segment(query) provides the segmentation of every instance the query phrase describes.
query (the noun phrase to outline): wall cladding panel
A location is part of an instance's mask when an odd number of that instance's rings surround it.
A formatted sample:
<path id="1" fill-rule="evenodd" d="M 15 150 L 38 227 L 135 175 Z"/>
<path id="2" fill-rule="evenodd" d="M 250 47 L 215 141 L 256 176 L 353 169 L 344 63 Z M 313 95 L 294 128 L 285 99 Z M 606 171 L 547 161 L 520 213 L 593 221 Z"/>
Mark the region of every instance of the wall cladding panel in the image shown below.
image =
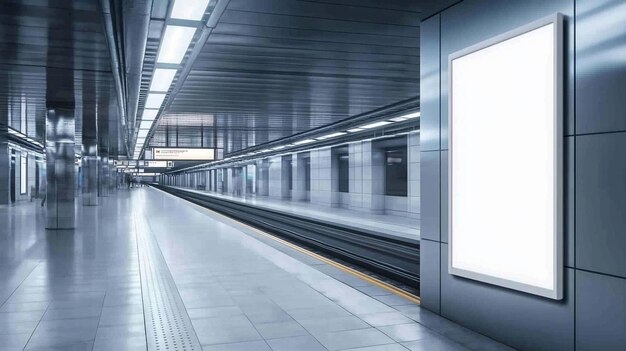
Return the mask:
<path id="1" fill-rule="evenodd" d="M 441 249 L 441 243 L 435 241 L 425 240 L 421 240 L 420 245 L 420 286 L 425 288 L 420 288 L 421 306 L 426 308 L 436 313 L 440 313 L 440 265 L 441 259 L 440 255 Z"/>
<path id="2" fill-rule="evenodd" d="M 625 102 L 622 92 L 626 82 L 626 62 L 619 53 L 626 45 L 626 32 L 618 29 L 626 20 L 626 2 L 610 0 L 501 1 L 495 0 L 464 0 L 423 23 L 426 29 L 422 34 L 422 44 L 441 42 L 441 51 L 439 57 L 431 50 L 423 51 L 420 63 L 422 67 L 441 66 L 441 89 L 423 84 L 421 93 L 426 99 L 423 106 L 422 140 L 431 142 L 421 153 L 423 238 L 421 273 L 422 306 L 520 350 L 624 350 L 626 323 L 626 269 L 626 217 L 623 210 L 626 206 L 626 123 Z M 564 142 L 565 242 L 565 298 L 561 301 L 556 301 L 449 275 L 447 271 L 447 112 L 447 61 L 450 53 L 546 16 L 559 12 L 565 14 L 565 138 Z M 433 92 L 440 91 L 441 140 L 439 149 L 435 150 L 430 135 L 437 135 L 434 110 L 429 104 L 437 100 Z M 440 262 L 434 263 L 432 249 L 440 245 Z M 439 21 L 441 30 L 433 30 L 433 23 Z M 434 268 L 439 268 L 439 276 L 433 276 Z"/>
<path id="3" fill-rule="evenodd" d="M 626 31 L 622 30 L 626 19 L 626 5 L 625 1 L 605 0 L 576 0 L 576 7 L 577 12 L 576 29 L 576 132 L 580 134 L 626 130 L 626 116 L 624 112 L 626 105 L 623 92 L 626 85 L 626 60 L 624 60 L 624 46 L 626 42 Z"/>
<path id="4" fill-rule="evenodd" d="M 576 205 L 576 225 L 577 229 L 576 246 L 577 267 L 598 272 L 626 277 L 626 215 L 626 133 L 613 133 L 581 136 L 576 137 L 576 184 L 577 196 Z"/>
<path id="5" fill-rule="evenodd" d="M 437 241 L 441 241 L 440 228 L 440 211 L 439 207 L 440 199 L 440 151 L 421 152 L 421 237 L 425 239 Z"/>
<path id="6" fill-rule="evenodd" d="M 421 113 L 420 120 L 420 142 L 422 151 L 440 150 L 440 96 L 439 92 L 440 84 L 440 69 L 439 65 L 440 43 L 439 39 L 440 19 L 440 15 L 436 15 L 421 23 L 420 28 L 420 109 Z"/>
<path id="7" fill-rule="evenodd" d="M 441 312 L 443 316 L 509 345 L 525 350 L 541 351 L 574 350 L 574 282 L 572 269 L 567 269 L 565 273 L 565 292 L 563 301 L 557 301 L 511 290 L 447 274 L 448 244 L 441 244 Z"/>
<path id="8" fill-rule="evenodd" d="M 582 271 L 577 271 L 577 321 L 576 325 L 577 351 L 602 351 L 623 350 L 626 344 L 626 297 L 626 280 Z"/>

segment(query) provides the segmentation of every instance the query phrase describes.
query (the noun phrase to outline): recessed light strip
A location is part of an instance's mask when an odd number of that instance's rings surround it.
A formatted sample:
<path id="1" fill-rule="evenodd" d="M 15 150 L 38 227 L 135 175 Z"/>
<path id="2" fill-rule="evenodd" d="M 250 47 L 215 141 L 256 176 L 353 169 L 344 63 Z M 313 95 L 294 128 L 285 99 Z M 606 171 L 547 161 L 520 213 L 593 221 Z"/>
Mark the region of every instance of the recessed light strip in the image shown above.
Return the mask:
<path id="1" fill-rule="evenodd" d="M 178 71 L 178 68 L 159 68 L 155 69 L 147 98 L 145 104 L 141 122 L 140 129 L 148 129 L 148 132 L 139 131 L 135 146 L 135 158 L 138 158 L 144 146 L 145 140 L 140 144 L 141 136 L 148 134 L 153 121 L 157 119 L 162 105 L 174 79 Z M 178 24 L 166 24 L 157 57 L 157 64 L 161 64 L 180 65 L 184 58 L 187 52 L 199 26 L 187 26 Z M 192 21 L 199 22 L 204 16 L 210 0 L 175 0 L 169 17 L 170 19 Z"/>

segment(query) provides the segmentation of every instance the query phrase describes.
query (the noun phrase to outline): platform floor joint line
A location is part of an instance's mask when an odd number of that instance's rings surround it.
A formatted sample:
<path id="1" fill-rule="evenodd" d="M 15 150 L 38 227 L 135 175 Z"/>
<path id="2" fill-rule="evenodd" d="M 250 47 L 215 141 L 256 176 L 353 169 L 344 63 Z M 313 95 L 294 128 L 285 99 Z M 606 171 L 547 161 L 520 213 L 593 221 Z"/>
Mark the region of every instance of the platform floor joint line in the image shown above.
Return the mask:
<path id="1" fill-rule="evenodd" d="M 155 239 L 150 232 L 150 228 L 141 216 L 135 219 L 137 234 L 143 303 L 144 316 L 148 351 L 164 351 L 168 350 L 185 351 L 202 351 L 201 346 L 174 281 Z"/>

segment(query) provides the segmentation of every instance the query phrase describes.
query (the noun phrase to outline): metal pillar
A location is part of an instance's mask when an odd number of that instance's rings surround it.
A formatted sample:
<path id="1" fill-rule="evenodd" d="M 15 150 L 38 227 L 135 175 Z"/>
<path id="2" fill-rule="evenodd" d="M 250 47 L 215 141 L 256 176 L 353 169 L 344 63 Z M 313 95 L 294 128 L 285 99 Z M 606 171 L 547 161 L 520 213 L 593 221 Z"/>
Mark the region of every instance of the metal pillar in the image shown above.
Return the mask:
<path id="1" fill-rule="evenodd" d="M 109 180 L 110 176 L 109 167 L 109 162 L 108 154 L 101 154 L 99 160 L 98 172 L 99 172 L 98 192 L 98 196 L 103 197 L 108 197 L 109 193 Z"/>
<path id="2" fill-rule="evenodd" d="M 82 92 L 83 102 L 82 141 L 82 170 L 81 174 L 82 180 L 81 196 L 83 206 L 94 206 L 98 205 L 98 149 L 98 109 L 95 102 L 96 98 L 95 93 L 96 89 L 95 84 L 95 74 L 91 71 L 87 71 L 83 73 L 86 79 L 83 84 Z"/>
<path id="3" fill-rule="evenodd" d="M 10 203 L 10 158 L 8 144 L 8 131 L 7 127 L 8 121 L 8 115 L 6 109 L 0 110 L 0 205 L 5 205 Z"/>
<path id="4" fill-rule="evenodd" d="M 47 180 L 47 197 L 46 201 L 47 207 L 47 229 L 70 229 L 75 227 L 75 145 L 74 136 L 75 132 L 74 109 L 66 108 L 57 108 L 49 109 L 46 118 L 47 133 L 46 148 Z"/>
<path id="5" fill-rule="evenodd" d="M 82 158 L 83 162 L 82 169 L 82 201 L 84 206 L 95 206 L 99 204 L 98 195 L 98 168 L 97 143 L 87 143 L 83 138 L 83 144 L 82 148 L 83 154 Z"/>

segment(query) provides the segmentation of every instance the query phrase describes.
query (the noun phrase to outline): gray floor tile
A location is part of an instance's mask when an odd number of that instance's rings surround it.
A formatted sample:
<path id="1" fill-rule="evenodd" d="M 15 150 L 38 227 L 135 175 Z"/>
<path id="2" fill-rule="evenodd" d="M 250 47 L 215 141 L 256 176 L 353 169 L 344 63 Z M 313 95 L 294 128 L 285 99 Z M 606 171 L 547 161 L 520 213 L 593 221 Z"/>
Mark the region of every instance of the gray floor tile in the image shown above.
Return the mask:
<path id="1" fill-rule="evenodd" d="M 203 351 L 271 351 L 270 347 L 269 347 L 265 341 L 251 341 L 253 342 L 232 343 L 228 344 L 210 345 L 202 347 Z"/>
<path id="2" fill-rule="evenodd" d="M 95 343 L 94 341 L 93 351 L 138 351 L 147 350 L 146 339 L 144 335 L 140 337 L 110 338 L 96 338 Z"/>
<path id="3" fill-rule="evenodd" d="M 6 303 L 0 308 L 0 312 L 19 312 L 38 311 L 42 311 L 42 312 L 46 310 L 50 302 L 27 302 L 25 303 Z"/>
<path id="4" fill-rule="evenodd" d="M 401 324 L 406 324 L 414 321 L 399 312 L 382 312 L 384 313 L 379 313 L 360 315 L 359 317 L 369 324 L 375 327 L 394 325 Z"/>
<path id="5" fill-rule="evenodd" d="M 28 347 L 40 347 L 46 345 L 50 346 L 57 345 L 77 345 L 83 343 L 92 343 L 95 338 L 98 323 L 98 319 L 72 319 L 70 320 L 65 320 L 61 322 L 57 321 L 41 321 L 29 341 Z"/>
<path id="6" fill-rule="evenodd" d="M 193 320 L 192 323 L 201 345 L 232 343 L 248 341 L 261 340 L 262 338 L 248 319 L 243 316 L 232 316 L 228 317 L 224 317 L 197 319 Z"/>
<path id="7" fill-rule="evenodd" d="M 92 342 L 78 342 L 80 343 L 64 344 L 31 344 L 29 343 L 23 351 L 92 351 L 94 346 Z"/>
<path id="8" fill-rule="evenodd" d="M 323 345 L 330 350 L 338 350 L 361 347 L 380 345 L 396 343 L 393 340 L 380 331 L 374 328 L 363 329 L 333 332 L 313 333 L 313 336 Z"/>
<path id="9" fill-rule="evenodd" d="M 346 317 L 332 317 L 326 318 L 304 319 L 298 321 L 302 326 L 311 332 L 322 332 L 339 331 L 370 328 L 370 326 L 362 320 L 354 316 L 348 316 Z"/>
<path id="10" fill-rule="evenodd" d="M 23 350 L 27 342 L 31 335 L 29 332 L 24 334 L 18 334 L 0 335 L 0 351 L 19 351 Z"/>
<path id="11" fill-rule="evenodd" d="M 0 321 L 0 335 L 15 334 L 22 334 L 27 333 L 31 334 L 35 329 L 40 321 Z"/>
<path id="12" fill-rule="evenodd" d="M 402 344 L 411 351 L 468 351 L 470 350 L 461 345 L 447 340 L 443 337 L 436 338 L 431 337 L 421 340 L 404 343 Z"/>
<path id="13" fill-rule="evenodd" d="M 257 330 L 262 336 L 263 338 L 268 339 L 282 338 L 295 336 L 308 335 L 308 333 L 300 324 L 293 320 L 285 321 L 269 323 L 255 323 L 254 325 Z"/>
<path id="14" fill-rule="evenodd" d="M 309 308 L 290 310 L 286 312 L 297 320 L 321 318 L 342 317 L 347 317 L 352 315 L 344 309 L 338 306 L 334 305 L 328 307 L 320 308 Z"/>
<path id="15" fill-rule="evenodd" d="M 187 312 L 190 318 L 193 319 L 209 318 L 218 317 L 226 317 L 231 316 L 242 315 L 243 311 L 237 306 L 224 306 L 220 307 L 213 307 L 191 308 L 187 308 Z"/>
<path id="16" fill-rule="evenodd" d="M 310 336 L 299 336 L 295 337 L 266 340 L 270 346 L 273 351 L 327 351 L 327 349 L 318 342 L 314 337 Z"/>
<path id="17" fill-rule="evenodd" d="M 405 324 L 394 325 L 388 326 L 378 327 L 378 329 L 393 339 L 398 342 L 405 342 L 418 340 L 426 338 L 434 334 L 434 333 L 423 326 L 419 324 L 415 323 Z"/>
<path id="18" fill-rule="evenodd" d="M 58 309 L 48 309 L 44 315 L 42 320 L 47 320 L 45 321 L 54 320 L 74 319 L 95 318 L 99 318 L 102 310 L 100 307 L 86 307 L 84 308 Z"/>
<path id="19" fill-rule="evenodd" d="M 407 348 L 399 344 L 388 344 L 384 345 L 381 345 L 365 347 L 353 348 L 347 349 L 345 350 L 354 351 L 407 351 Z"/>

